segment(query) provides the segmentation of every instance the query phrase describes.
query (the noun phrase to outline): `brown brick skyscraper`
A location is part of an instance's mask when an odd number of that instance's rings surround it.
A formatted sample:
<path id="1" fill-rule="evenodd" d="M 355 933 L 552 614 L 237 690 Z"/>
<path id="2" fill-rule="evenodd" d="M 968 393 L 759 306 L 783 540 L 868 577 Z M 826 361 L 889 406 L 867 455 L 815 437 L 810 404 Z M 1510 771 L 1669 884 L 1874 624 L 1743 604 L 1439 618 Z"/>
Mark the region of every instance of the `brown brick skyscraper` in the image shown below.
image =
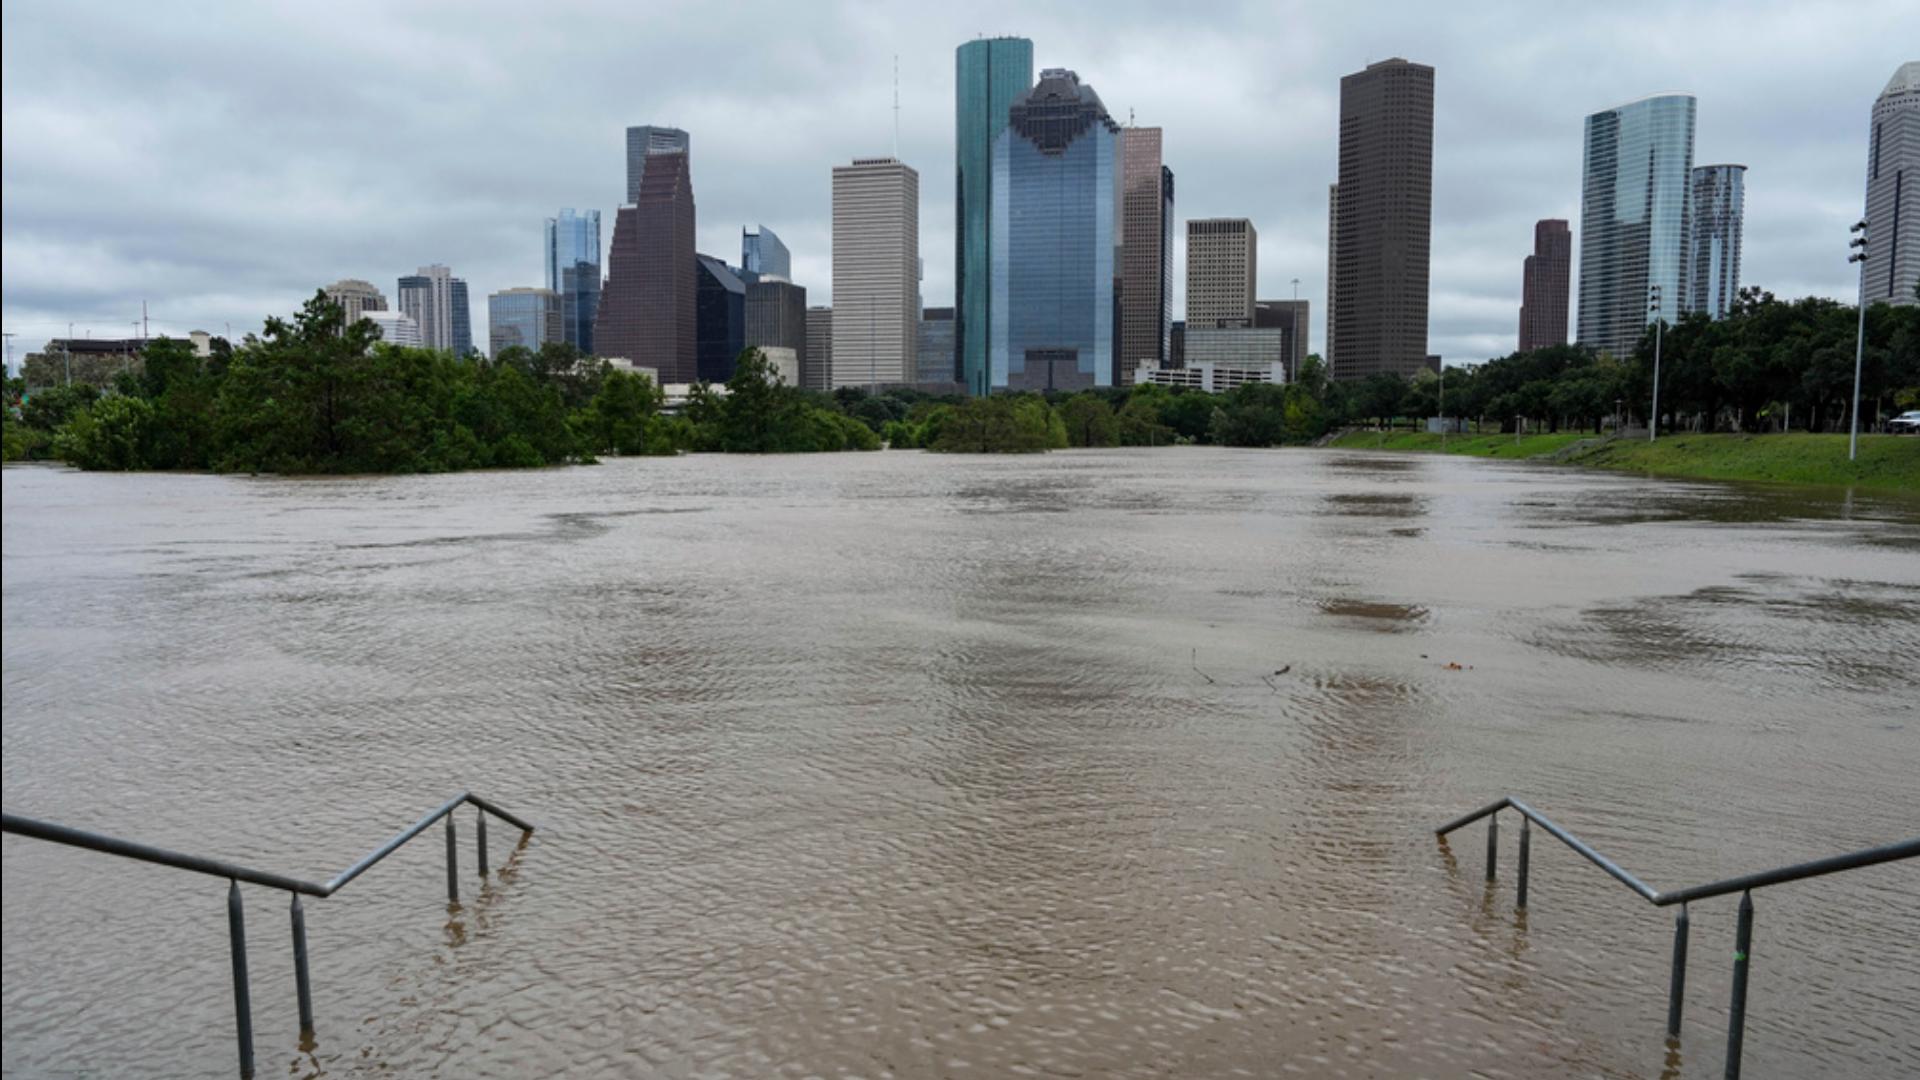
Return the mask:
<path id="1" fill-rule="evenodd" d="M 1120 355 L 1113 386 L 1130 384 L 1139 360 L 1165 362 L 1171 318 L 1171 273 L 1173 206 L 1173 173 L 1162 164 L 1162 130 L 1157 127 L 1129 127 L 1122 130 L 1122 220 Z"/>
<path id="2" fill-rule="evenodd" d="M 696 378 L 696 304 L 695 209 L 686 153 L 668 152 L 649 156 L 636 204 L 618 210 L 608 261 L 609 275 L 600 303 L 595 329 L 595 352 L 601 356 L 626 358 L 637 365 L 656 369 L 661 383 L 690 382 Z"/>
<path id="3" fill-rule="evenodd" d="M 1434 90 L 1434 68 L 1395 58 L 1375 63 L 1341 80 L 1338 187 L 1333 276 L 1328 341 L 1338 343 L 1332 359 L 1334 377 L 1353 380 L 1384 372 L 1410 375 L 1426 366 L 1430 258 Z"/>
<path id="4" fill-rule="evenodd" d="M 1561 219 L 1543 219 L 1536 223 L 1534 253 L 1525 259 L 1523 278 L 1523 300 L 1519 320 L 1518 349 L 1523 352 L 1567 343 L 1568 337 L 1572 234 L 1567 220 Z"/>

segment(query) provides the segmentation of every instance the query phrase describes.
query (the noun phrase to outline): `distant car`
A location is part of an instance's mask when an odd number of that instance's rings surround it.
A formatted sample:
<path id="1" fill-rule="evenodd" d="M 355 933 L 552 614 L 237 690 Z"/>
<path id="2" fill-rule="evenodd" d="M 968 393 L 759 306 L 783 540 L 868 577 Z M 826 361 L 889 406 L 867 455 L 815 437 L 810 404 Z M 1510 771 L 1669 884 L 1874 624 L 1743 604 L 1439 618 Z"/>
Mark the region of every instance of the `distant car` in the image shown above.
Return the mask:
<path id="1" fill-rule="evenodd" d="M 1889 422 L 1889 430 L 1896 434 L 1920 434 L 1920 410 L 1911 410 L 1896 417 Z"/>

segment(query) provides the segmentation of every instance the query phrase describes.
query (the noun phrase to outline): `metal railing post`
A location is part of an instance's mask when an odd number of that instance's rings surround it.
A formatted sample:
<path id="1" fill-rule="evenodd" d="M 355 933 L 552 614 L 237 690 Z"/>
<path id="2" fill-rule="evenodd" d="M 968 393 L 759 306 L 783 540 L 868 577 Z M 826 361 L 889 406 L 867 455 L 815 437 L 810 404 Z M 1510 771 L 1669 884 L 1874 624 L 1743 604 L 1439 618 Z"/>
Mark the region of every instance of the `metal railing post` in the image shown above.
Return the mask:
<path id="1" fill-rule="evenodd" d="M 1684 999 L 1689 931 L 1689 914 L 1687 905 L 1682 904 L 1676 917 L 1671 965 L 1670 992 L 1667 1032 L 1669 1038 L 1676 1039 L 1680 1038 Z"/>
<path id="2" fill-rule="evenodd" d="M 453 813 L 449 812 L 446 816 L 445 840 L 446 856 L 446 879 L 449 904 L 457 904 L 459 900 L 456 825 Z"/>
<path id="3" fill-rule="evenodd" d="M 252 1027 L 242 899 L 236 881 L 230 880 L 228 908 L 237 1038 L 240 1073 L 243 1078 L 252 1076 L 254 1069 Z"/>
<path id="4" fill-rule="evenodd" d="M 1496 877 L 1498 824 L 1498 812 L 1489 815 L 1486 858 L 1485 880 L 1490 883 L 1494 882 Z"/>
<path id="5" fill-rule="evenodd" d="M 476 807 L 476 819 L 478 874 L 483 880 L 488 873 L 489 863 L 488 856 L 486 816 L 485 811 Z"/>
<path id="6" fill-rule="evenodd" d="M 290 915 L 298 1010 L 301 1037 L 311 1036 L 314 1028 L 304 913 L 299 893 L 293 893 L 292 897 Z"/>
<path id="7" fill-rule="evenodd" d="M 1530 819 L 1523 815 L 1520 835 L 1517 874 L 1517 908 L 1523 910 L 1528 906 L 1529 867 L 1530 857 Z"/>
<path id="8" fill-rule="evenodd" d="M 1727 1080 L 1738 1080 L 1741 1068 L 1753 915 L 1753 908 L 1750 891 L 1742 894 L 1738 913 L 1734 971 L 1733 975 L 1725 1073 Z"/>

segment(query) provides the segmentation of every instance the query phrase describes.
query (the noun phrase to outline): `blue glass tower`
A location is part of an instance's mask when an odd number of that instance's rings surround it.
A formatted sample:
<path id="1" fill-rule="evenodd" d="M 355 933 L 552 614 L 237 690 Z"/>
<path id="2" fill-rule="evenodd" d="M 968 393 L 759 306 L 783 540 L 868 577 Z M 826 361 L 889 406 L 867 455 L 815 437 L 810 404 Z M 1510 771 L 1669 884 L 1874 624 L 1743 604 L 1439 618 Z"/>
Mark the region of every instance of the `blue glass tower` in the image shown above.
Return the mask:
<path id="1" fill-rule="evenodd" d="M 546 219 L 546 287 L 560 296 L 563 340 L 589 355 L 593 354 L 593 328 L 598 308 L 601 285 L 601 247 L 599 210 L 587 210 L 577 215 L 571 207 L 560 210 L 558 217 Z"/>
<path id="2" fill-rule="evenodd" d="M 705 255 L 696 255 L 696 376 L 699 382 L 723 383 L 732 377 L 738 354 L 744 349 L 745 331 L 746 287 L 734 270 L 722 261 Z"/>
<path id="3" fill-rule="evenodd" d="M 1630 355 L 1655 317 L 1651 301 L 1658 295 L 1660 317 L 1672 323 L 1689 308 L 1688 259 L 1692 241 L 1690 200 L 1696 102 L 1691 95 L 1657 95 L 1588 116 L 1586 124 L 1577 342 L 1617 356 Z"/>
<path id="4" fill-rule="evenodd" d="M 995 142 L 1007 124 L 1011 105 L 1033 85 L 1032 41 L 1023 38 L 1003 37 L 970 41 L 956 49 L 956 158 L 955 377 L 975 396 L 989 392 L 988 337 L 990 332 L 992 239 L 991 218 L 994 190 L 993 154 Z"/>
<path id="5" fill-rule="evenodd" d="M 1692 230 L 1689 266 L 1689 311 L 1701 312 L 1716 320 L 1726 317 L 1739 295 L 1744 212 L 1744 164 L 1716 164 L 1696 167 L 1692 172 Z"/>
<path id="6" fill-rule="evenodd" d="M 742 258 L 741 269 L 754 279 L 773 278 L 782 281 L 791 281 L 790 251 L 773 230 L 762 225 L 756 230 L 742 229 Z"/>
<path id="7" fill-rule="evenodd" d="M 988 360 L 991 389 L 1070 389 L 1113 385 L 1116 349 L 1115 247 L 1122 178 L 1121 128 L 1112 121 L 1096 93 L 1070 70 L 1044 70 L 1037 85 L 1011 106 L 1008 125 L 996 141 L 994 155 Z"/>

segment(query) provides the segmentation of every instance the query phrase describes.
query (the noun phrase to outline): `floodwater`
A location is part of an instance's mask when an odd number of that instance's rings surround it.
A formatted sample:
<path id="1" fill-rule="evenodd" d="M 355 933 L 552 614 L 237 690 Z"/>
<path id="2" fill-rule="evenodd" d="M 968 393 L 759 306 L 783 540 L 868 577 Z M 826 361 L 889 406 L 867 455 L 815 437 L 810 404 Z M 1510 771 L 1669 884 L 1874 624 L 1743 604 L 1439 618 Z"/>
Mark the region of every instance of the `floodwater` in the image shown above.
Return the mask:
<path id="1" fill-rule="evenodd" d="M 1484 886 L 1484 828 L 1436 842 L 1435 824 L 1512 792 L 1663 890 L 1920 835 L 1920 501 L 1653 480 L 1513 463 L 1333 452 L 1176 449 L 990 458 L 897 453 L 627 461 L 554 471 L 324 480 L 88 475 L 39 466 L 4 470 L 4 799 L 6 810 L 321 880 L 464 787 L 538 823 L 524 846 L 492 828 L 493 877 L 474 874 L 471 811 L 459 817 L 462 903 L 449 908 L 437 830 L 306 912 L 319 1035 L 299 1043 L 284 894 L 245 887 L 260 1075 L 1004 1077 L 1195 1076 L 1708 1077 L 1722 1070 L 1735 899 L 1695 904 L 1685 1039 L 1663 1038 L 1671 919 L 1536 830 L 1529 912 L 1512 905 L 1518 820 L 1506 814 L 1498 884 Z M 13 1075 L 232 1075 L 235 1059 L 224 881 L 8 836 L 4 842 L 4 1072 Z M 1748 1076 L 1881 1077 L 1920 1073 L 1920 864 L 1911 860 L 1756 893 Z"/>

